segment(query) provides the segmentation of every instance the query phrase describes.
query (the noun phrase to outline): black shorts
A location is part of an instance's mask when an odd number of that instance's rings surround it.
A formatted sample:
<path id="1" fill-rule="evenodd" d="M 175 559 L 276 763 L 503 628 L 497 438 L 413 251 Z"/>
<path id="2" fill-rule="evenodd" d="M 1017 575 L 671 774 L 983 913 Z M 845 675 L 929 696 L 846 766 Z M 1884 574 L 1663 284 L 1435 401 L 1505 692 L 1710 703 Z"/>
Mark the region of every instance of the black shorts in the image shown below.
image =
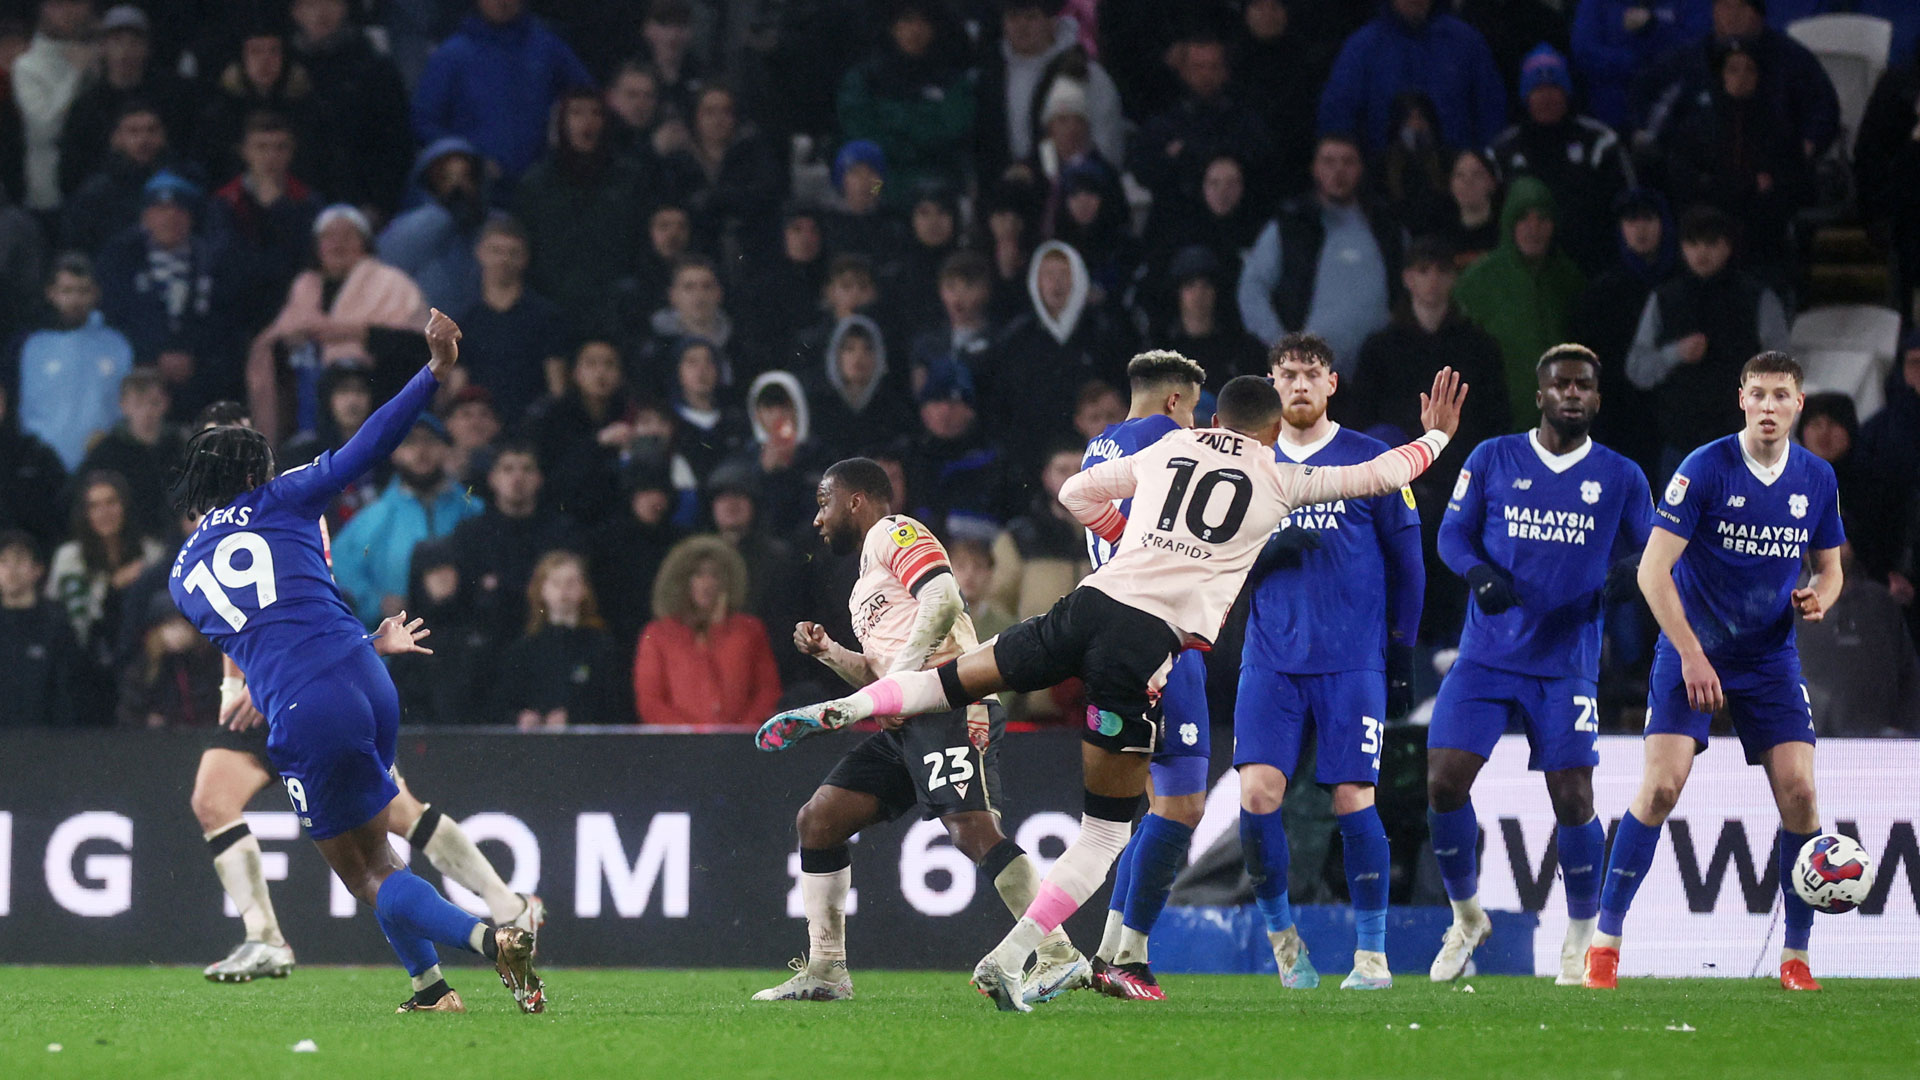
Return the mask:
<path id="1" fill-rule="evenodd" d="M 1081 586 L 1064 596 L 1046 614 L 1022 621 L 1000 634 L 994 647 L 995 662 L 1008 688 L 1022 692 L 1042 691 L 1076 675 L 1084 681 L 1090 706 L 1083 737 L 1086 742 L 1116 752 L 1153 752 L 1158 742 L 1158 710 L 1150 708 L 1149 685 L 1182 644 L 1166 621 L 1122 603 L 1093 588 Z"/>
<path id="2" fill-rule="evenodd" d="M 899 730 L 875 732 L 845 755 L 821 784 L 874 795 L 882 805 L 882 820 L 891 821 L 918 805 L 925 820 L 968 811 L 1000 811 L 999 750 L 1006 724 L 1005 713 L 995 701 L 968 707 L 986 710 L 987 734 L 984 747 L 976 746 L 968 733 L 968 708 L 911 717 Z"/>
<path id="3" fill-rule="evenodd" d="M 264 722 L 244 731 L 233 731 L 224 726 L 216 726 L 208 736 L 205 749 L 219 749 L 252 755 L 277 781 L 280 776 L 269 758 L 267 746 L 269 726 Z"/>

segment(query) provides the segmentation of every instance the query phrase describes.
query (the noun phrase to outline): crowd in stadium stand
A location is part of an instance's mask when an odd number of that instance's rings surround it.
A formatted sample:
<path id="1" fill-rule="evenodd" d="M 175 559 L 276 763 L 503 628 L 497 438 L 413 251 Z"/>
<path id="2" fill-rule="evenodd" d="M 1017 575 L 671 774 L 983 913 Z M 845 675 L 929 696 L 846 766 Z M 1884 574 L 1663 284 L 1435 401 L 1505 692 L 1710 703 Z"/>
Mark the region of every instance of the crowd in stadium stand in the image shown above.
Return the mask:
<path id="1" fill-rule="evenodd" d="M 1577 339 L 1602 357 L 1605 400 L 1595 437 L 1638 460 L 1658 491 L 1687 449 L 1740 427 L 1733 385 L 1750 354 L 1784 346 L 1808 294 L 1808 214 L 1839 205 L 1885 239 L 1905 334 L 1882 393 L 1810 395 L 1800 438 L 1837 468 L 1852 546 L 1841 609 L 1801 636 L 1824 728 L 1840 735 L 1920 730 L 1914 591 L 1920 480 L 1920 334 L 1910 328 L 1920 254 L 1920 9 L 1899 0 L 629 0 L 141 0 L 0 0 L 0 601 L 0 725 L 212 725 L 221 659 L 171 608 L 164 579 L 184 531 L 166 489 L 193 426 L 250 417 L 288 469 L 342 443 L 423 362 L 426 309 L 441 308 L 464 327 L 461 368 L 382 473 L 348 490 L 327 514 L 338 584 L 368 627 L 401 609 L 427 619 L 436 653 L 394 662 L 410 723 L 737 725 L 830 688 L 830 675 L 789 645 L 789 627 L 812 618 L 850 644 L 845 601 L 855 571 L 811 532 L 815 481 L 834 459 L 864 453 L 894 476 L 895 505 L 944 537 L 981 636 L 1043 610 L 1086 573 L 1084 534 L 1053 498 L 1088 438 L 1126 414 L 1125 362 L 1142 347 L 1175 348 L 1206 366 L 1210 386 L 1267 369 L 1267 348 L 1290 330 L 1321 334 L 1338 355 L 1333 418 L 1398 444 L 1418 434 L 1417 391 L 1448 363 L 1474 386 L 1459 437 L 1416 487 L 1431 561 L 1423 646 L 1444 656 L 1464 612 L 1465 588 L 1433 558 L 1431 537 L 1460 463 L 1477 440 L 1534 425 L 1534 361 L 1547 346 Z M 1892 19 L 1891 61 L 1853 131 L 1824 69 L 1784 27 L 1825 10 Z M 1624 608 L 1609 639 L 1616 719 L 1629 714 L 1652 623 Z M 1020 703 L 1030 722 L 1073 714 L 1069 686 Z"/>

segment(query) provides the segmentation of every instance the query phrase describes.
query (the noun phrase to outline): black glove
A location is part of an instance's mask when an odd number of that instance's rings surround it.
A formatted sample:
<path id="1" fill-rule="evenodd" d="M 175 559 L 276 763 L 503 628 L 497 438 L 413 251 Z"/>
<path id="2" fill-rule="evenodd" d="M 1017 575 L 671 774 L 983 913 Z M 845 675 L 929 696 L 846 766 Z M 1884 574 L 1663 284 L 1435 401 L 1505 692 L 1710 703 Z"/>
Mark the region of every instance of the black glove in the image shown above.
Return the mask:
<path id="1" fill-rule="evenodd" d="M 1303 565 L 1306 553 L 1321 549 L 1322 541 L 1318 531 L 1289 527 L 1279 530 L 1268 540 L 1249 575 L 1256 580 L 1280 569 L 1297 569 Z"/>
<path id="2" fill-rule="evenodd" d="M 1472 568 L 1466 576 L 1471 592 L 1481 611 L 1488 615 L 1498 615 L 1519 604 L 1520 600 L 1515 591 L 1511 579 L 1506 572 L 1490 564 L 1482 563 Z"/>
<path id="3" fill-rule="evenodd" d="M 1637 580 L 1639 556 L 1630 556 L 1613 563 L 1608 570 L 1602 592 L 1603 603 L 1609 607 L 1632 599 L 1639 595 Z"/>
<path id="4" fill-rule="evenodd" d="M 1386 704 L 1386 720 L 1403 720 L 1411 712 L 1413 691 L 1411 686 L 1414 662 L 1414 648 L 1409 644 L 1390 641 L 1387 647 L 1386 660 L 1387 693 Z"/>

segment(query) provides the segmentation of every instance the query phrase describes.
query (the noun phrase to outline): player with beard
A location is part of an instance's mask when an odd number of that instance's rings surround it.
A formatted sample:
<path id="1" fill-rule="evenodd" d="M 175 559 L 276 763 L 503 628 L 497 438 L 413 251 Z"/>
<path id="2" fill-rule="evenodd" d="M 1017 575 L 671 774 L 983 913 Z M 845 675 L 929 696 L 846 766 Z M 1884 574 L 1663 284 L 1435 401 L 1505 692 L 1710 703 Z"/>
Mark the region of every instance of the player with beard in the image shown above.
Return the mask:
<path id="1" fill-rule="evenodd" d="M 1537 364 L 1539 424 L 1535 430 L 1486 440 L 1471 452 L 1453 488 L 1437 539 L 1440 556 L 1470 587 L 1470 601 L 1456 662 L 1447 674 L 1435 704 L 1428 739 L 1429 820 L 1432 843 L 1455 916 L 1429 971 L 1433 982 L 1452 981 L 1493 929 L 1477 895 L 1478 823 L 1469 795 L 1475 779 L 1511 720 L 1523 722 L 1530 747 L 1529 768 L 1543 773 L 1558 824 L 1556 842 L 1569 919 L 1557 985 L 1580 985 L 1598 914 L 1606 835 L 1593 807 L 1592 782 L 1598 727 L 1597 681 L 1604 609 L 1612 602 L 1630 596 L 1652 524 L 1652 503 L 1646 476 L 1631 460 L 1590 440 L 1588 433 L 1600 404 L 1598 357 L 1583 346 L 1561 344 L 1546 351 Z"/>
<path id="2" fill-rule="evenodd" d="M 798 813 L 800 884 L 809 933 L 809 953 L 786 982 L 755 994 L 754 1000 L 838 1001 L 854 996 L 846 964 L 845 907 L 851 880 L 849 842 L 855 834 L 918 808 L 926 819 L 940 818 L 953 842 L 987 876 L 1017 919 L 1035 899 L 1042 878 L 1031 858 L 1001 831 L 998 755 L 1006 720 L 999 704 L 987 699 L 911 718 L 893 717 L 841 759 Z M 818 485 L 815 526 L 836 556 L 860 552 L 859 577 L 848 602 L 860 651 L 846 649 L 812 621 L 795 625 L 794 646 L 858 688 L 894 673 L 933 669 L 978 645 L 944 546 L 921 522 L 892 512 L 892 483 L 883 467 L 868 458 L 851 458 L 831 465 Z M 1046 1000 L 1088 979 L 1088 965 L 1057 928 L 1039 945 L 1040 962 L 1028 978 L 1027 1002 Z"/>
<path id="3" fill-rule="evenodd" d="M 227 956 L 202 970 L 209 981 L 232 983 L 287 976 L 295 965 L 295 957 L 280 928 L 265 877 L 261 845 L 242 813 L 259 791 L 280 778 L 268 755 L 268 728 L 249 691 L 244 674 L 231 658 L 223 656 L 220 717 L 199 762 L 190 801 L 225 893 L 243 921 L 246 937 Z M 482 898 L 495 922 L 537 932 L 544 923 L 544 905 L 538 896 L 514 893 L 458 823 L 415 797 L 396 767 L 392 775 L 399 793 L 388 808 L 388 832 L 425 851 L 430 863 L 445 877 Z M 229 401 L 210 404 L 200 413 L 197 431 L 226 426 L 252 427 L 243 405 Z M 384 621 L 373 637 L 377 651 L 400 639 L 394 628 L 419 628 L 419 620 L 408 623 L 403 612 Z M 324 517 L 318 522 L 324 560 L 331 565 L 331 546 Z M 443 999 L 449 1008 L 458 998 Z"/>

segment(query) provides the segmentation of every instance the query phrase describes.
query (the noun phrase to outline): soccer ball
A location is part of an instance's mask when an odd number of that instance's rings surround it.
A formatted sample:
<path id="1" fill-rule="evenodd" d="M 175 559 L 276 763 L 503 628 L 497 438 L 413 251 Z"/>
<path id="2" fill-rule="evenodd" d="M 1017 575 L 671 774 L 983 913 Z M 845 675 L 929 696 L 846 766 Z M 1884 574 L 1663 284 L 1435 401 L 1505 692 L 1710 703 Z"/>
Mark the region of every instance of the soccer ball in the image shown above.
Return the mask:
<path id="1" fill-rule="evenodd" d="M 1866 898 L 1874 882 L 1874 865 L 1856 840 L 1843 835 L 1825 834 L 1814 837 L 1804 845 L 1796 858 L 1793 870 L 1793 885 L 1800 898 L 1817 911 L 1836 914 L 1852 911 Z"/>

